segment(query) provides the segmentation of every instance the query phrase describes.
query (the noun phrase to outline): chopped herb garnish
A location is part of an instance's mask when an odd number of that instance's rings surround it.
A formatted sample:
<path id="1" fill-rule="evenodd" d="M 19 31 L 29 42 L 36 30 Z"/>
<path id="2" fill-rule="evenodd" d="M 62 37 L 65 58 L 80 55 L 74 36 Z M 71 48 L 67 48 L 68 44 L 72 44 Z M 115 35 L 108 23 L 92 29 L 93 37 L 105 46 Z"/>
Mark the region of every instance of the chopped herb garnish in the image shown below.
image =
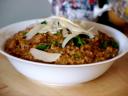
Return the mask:
<path id="1" fill-rule="evenodd" d="M 58 31 L 54 34 L 57 35 L 61 35 L 61 31 Z"/>
<path id="2" fill-rule="evenodd" d="M 25 35 L 29 32 L 24 31 L 23 34 L 24 35 Z"/>
<path id="3" fill-rule="evenodd" d="M 77 51 L 74 55 L 73 53 L 74 58 L 80 58 L 81 56 L 82 55 L 78 52 Z"/>
<path id="4" fill-rule="evenodd" d="M 51 45 L 56 46 L 60 43 L 57 41 L 52 41 Z"/>
<path id="5" fill-rule="evenodd" d="M 41 24 L 47 24 L 47 23 L 46 19 L 45 21 L 41 22 Z"/>
<path id="6" fill-rule="evenodd" d="M 113 41 L 112 40 L 112 44 L 111 44 L 113 48 L 119 48 L 119 46 L 117 42 Z"/>
<path id="7" fill-rule="evenodd" d="M 85 44 L 85 41 L 83 39 L 83 37 L 82 39 L 79 35 L 74 38 L 73 39 L 74 44 L 78 47 L 79 47 Z"/>
<path id="8" fill-rule="evenodd" d="M 62 44 L 58 41 L 52 41 L 51 43 L 51 47 L 52 46 L 62 47 Z"/>
<path id="9" fill-rule="evenodd" d="M 106 49 L 109 44 L 109 41 L 107 40 L 103 40 L 102 42 L 101 40 L 100 48 Z"/>
<path id="10" fill-rule="evenodd" d="M 119 47 L 117 43 L 118 42 L 116 42 L 113 40 L 103 40 L 102 42 L 101 40 L 100 48 L 106 49 L 108 46 L 112 46 L 114 48 L 119 48 Z"/>
<path id="11" fill-rule="evenodd" d="M 50 48 L 50 45 L 40 44 L 36 46 L 36 49 L 42 50 L 46 50 L 46 49 Z"/>

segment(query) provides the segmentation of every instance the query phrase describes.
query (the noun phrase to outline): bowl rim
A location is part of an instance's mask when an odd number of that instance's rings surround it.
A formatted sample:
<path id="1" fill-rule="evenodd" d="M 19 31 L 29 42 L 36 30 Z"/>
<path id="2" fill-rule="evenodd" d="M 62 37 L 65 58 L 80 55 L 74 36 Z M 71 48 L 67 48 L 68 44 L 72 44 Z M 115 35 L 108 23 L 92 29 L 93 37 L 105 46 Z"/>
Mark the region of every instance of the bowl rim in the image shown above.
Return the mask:
<path id="1" fill-rule="evenodd" d="M 108 63 L 114 61 L 120 58 L 128 52 L 128 50 L 126 50 L 126 51 L 122 53 L 117 55 L 117 56 L 107 60 L 97 62 L 86 64 L 75 64 L 71 65 L 59 64 L 52 64 L 46 63 L 38 62 L 27 60 L 20 58 L 19 58 L 8 53 L 3 50 L 0 50 L 0 53 L 7 57 L 11 59 L 14 59 L 22 62 L 29 63 L 34 64 L 32 65 L 44 66 L 59 67 L 79 67 L 88 66 L 92 66 Z M 11 26 L 22 23 L 27 22 L 34 21 L 38 21 L 36 22 L 47 19 L 48 18 L 40 18 L 38 19 L 34 19 L 22 21 L 8 25 L 2 28 L 0 28 L 0 30 L 4 30 L 8 28 L 10 26 Z M 113 29 L 117 31 L 119 31 L 117 32 L 121 34 L 126 38 L 127 38 L 127 42 L 128 40 L 128 39 L 124 34 L 118 30 L 109 26 L 105 25 L 90 21 L 87 21 L 85 22 L 90 23 L 102 26 Z M 53 17 L 54 19 L 54 16 Z M 128 46 L 127 47 L 128 49 Z"/>

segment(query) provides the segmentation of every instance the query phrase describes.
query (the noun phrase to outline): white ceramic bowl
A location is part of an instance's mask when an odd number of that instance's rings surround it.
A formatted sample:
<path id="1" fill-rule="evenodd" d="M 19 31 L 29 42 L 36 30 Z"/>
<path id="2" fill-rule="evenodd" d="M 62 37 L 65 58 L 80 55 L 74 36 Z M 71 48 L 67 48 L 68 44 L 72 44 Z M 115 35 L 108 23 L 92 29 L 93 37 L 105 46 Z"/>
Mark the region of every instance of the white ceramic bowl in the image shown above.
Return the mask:
<path id="1" fill-rule="evenodd" d="M 65 85 L 72 85 L 81 83 L 89 81 L 94 79 L 100 76 L 106 71 L 109 69 L 113 62 L 123 56 L 128 50 L 128 41 L 127 37 L 117 30 L 107 26 L 95 23 L 89 22 L 85 23 L 88 24 L 85 26 L 94 26 L 98 29 L 115 38 L 119 44 L 119 55 L 109 60 L 106 60 L 106 61 L 89 64 L 75 65 L 59 65 L 51 64 L 39 63 L 21 59 L 16 57 L 12 56 L 5 52 L 3 48 L 6 40 L 14 34 L 19 31 L 24 29 L 28 27 L 32 24 L 34 24 L 38 22 L 40 22 L 44 19 L 35 19 L 37 20 L 33 20 L 25 21 L 13 24 L 0 29 L 0 52 L 8 58 L 8 59 L 15 68 L 16 70 L 32 80 L 36 80 L 44 84 L 64 86 Z"/>

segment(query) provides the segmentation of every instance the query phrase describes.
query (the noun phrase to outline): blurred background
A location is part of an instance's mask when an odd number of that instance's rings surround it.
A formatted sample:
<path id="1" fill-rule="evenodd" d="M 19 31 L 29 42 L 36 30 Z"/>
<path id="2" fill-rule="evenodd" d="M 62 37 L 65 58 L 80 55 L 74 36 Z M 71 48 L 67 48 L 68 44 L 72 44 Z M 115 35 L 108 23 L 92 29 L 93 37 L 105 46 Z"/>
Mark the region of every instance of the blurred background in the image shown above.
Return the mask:
<path id="1" fill-rule="evenodd" d="M 0 27 L 2 27 L 9 24 L 17 22 L 24 20 L 37 18 L 50 16 L 50 6 L 48 2 L 48 0 L 0 0 Z"/>
<path id="2" fill-rule="evenodd" d="M 50 16 L 51 14 L 51 8 L 49 3 L 48 0 L 0 0 L 0 28 L 10 24 L 13 23 L 21 21 L 30 19 L 34 19 L 44 17 L 44 18 Z M 125 33 L 128 34 L 128 25 L 125 21 L 121 19 L 117 16 L 114 14 L 115 13 L 111 11 L 107 12 L 109 11 L 105 12 L 104 13 L 101 17 L 98 17 L 98 22 L 103 24 L 108 25 L 120 30 Z"/>

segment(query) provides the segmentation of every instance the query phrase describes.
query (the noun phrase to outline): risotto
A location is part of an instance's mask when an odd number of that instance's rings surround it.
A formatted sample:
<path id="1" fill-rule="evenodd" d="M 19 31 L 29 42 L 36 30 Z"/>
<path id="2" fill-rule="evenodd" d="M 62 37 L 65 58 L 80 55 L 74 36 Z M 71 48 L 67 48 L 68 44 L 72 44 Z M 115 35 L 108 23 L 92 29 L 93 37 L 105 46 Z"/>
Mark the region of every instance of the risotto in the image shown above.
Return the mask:
<path id="1" fill-rule="evenodd" d="M 5 44 L 5 48 L 4 48 L 6 52 L 14 56 L 24 59 L 39 62 L 43 62 L 51 64 L 65 64 L 69 65 L 78 64 L 87 64 L 106 60 L 110 59 L 114 57 L 118 54 L 119 48 L 118 43 L 111 37 L 100 31 L 93 32 L 95 31 L 90 29 L 88 30 L 84 29 L 78 25 L 68 20 L 62 18 L 62 21 L 61 19 L 53 18 L 53 20 L 45 20 L 35 25 L 34 24 L 32 28 L 27 28 L 17 33 L 12 37 L 7 40 Z"/>

